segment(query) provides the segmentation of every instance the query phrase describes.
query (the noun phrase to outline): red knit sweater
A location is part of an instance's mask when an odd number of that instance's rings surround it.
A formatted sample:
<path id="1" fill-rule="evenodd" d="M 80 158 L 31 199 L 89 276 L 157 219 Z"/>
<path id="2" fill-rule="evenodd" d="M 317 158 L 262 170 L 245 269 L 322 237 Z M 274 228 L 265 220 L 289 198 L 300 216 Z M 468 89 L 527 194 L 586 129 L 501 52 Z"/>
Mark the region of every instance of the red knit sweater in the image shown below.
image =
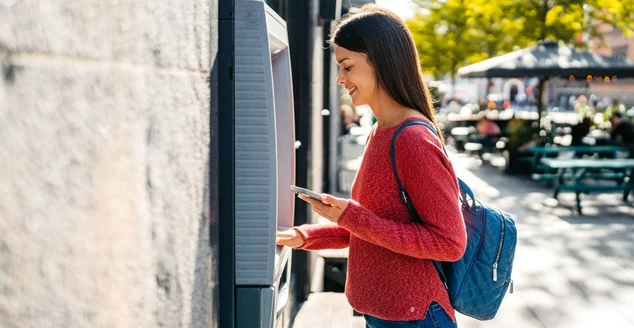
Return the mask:
<path id="1" fill-rule="evenodd" d="M 348 270 L 345 292 L 349 302 L 356 311 L 387 320 L 400 321 L 423 319 L 431 302 L 436 301 L 455 322 L 455 315 L 447 294 L 431 260 L 455 261 L 462 257 L 466 246 L 466 232 L 459 204 L 459 189 L 453 167 L 442 151 L 440 141 L 424 126 L 416 125 L 405 128 L 399 135 L 396 142 L 397 170 L 423 224 L 413 222 L 400 196 L 399 188 L 391 167 L 390 156 L 390 144 L 393 134 L 401 124 L 387 128 L 376 127 L 369 138 L 361 165 L 352 187 L 350 202 L 336 224 L 320 224 L 304 225 L 297 228 L 306 241 L 301 248 L 307 250 L 349 247 Z"/>

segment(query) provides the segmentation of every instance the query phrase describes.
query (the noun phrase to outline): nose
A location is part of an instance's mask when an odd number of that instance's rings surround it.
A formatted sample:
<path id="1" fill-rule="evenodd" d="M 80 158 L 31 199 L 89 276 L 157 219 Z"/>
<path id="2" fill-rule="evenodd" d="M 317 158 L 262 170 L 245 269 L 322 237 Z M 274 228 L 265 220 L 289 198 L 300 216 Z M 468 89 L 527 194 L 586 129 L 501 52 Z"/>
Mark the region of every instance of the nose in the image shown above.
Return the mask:
<path id="1" fill-rule="evenodd" d="M 342 85 L 346 84 L 345 83 L 345 78 L 342 74 L 338 73 L 337 74 L 337 84 Z"/>

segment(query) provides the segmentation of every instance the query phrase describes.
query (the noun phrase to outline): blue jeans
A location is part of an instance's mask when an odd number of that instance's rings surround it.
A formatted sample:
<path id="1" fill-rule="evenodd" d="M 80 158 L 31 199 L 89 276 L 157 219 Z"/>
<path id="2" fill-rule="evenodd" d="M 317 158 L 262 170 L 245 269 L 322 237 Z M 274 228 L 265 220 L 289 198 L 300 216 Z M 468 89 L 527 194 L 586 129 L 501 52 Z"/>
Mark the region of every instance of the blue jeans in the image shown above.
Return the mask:
<path id="1" fill-rule="evenodd" d="M 456 323 L 452 322 L 450 317 L 445 312 L 436 302 L 432 302 L 428 308 L 426 316 L 424 320 L 400 321 L 390 321 L 381 319 L 368 315 L 364 315 L 366 322 L 366 328 L 457 328 Z"/>

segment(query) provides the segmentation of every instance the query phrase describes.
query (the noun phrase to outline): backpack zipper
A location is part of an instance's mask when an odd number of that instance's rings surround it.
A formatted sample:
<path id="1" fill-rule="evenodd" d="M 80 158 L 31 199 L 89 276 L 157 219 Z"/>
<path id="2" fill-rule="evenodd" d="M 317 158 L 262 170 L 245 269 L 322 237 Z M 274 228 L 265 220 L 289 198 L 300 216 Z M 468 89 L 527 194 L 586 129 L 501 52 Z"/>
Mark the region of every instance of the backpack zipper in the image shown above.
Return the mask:
<path id="1" fill-rule="evenodd" d="M 497 281 L 497 272 L 499 260 L 501 256 L 502 247 L 504 242 L 505 228 L 505 220 L 503 215 L 502 217 L 502 221 L 501 238 L 500 242 L 498 246 L 498 249 L 495 261 L 492 267 L 493 267 L 493 281 Z"/>

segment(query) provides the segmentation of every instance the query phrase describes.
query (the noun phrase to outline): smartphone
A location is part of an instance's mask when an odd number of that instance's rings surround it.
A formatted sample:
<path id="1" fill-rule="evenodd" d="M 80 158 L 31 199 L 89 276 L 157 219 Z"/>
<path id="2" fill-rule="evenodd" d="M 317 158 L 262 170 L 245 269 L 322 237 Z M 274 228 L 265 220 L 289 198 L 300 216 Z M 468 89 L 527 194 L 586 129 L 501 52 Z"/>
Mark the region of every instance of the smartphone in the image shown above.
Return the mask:
<path id="1" fill-rule="evenodd" d="M 302 194 L 317 200 L 321 201 L 321 195 L 313 191 L 303 188 L 292 185 L 290 186 L 290 190 L 296 193 L 297 194 Z"/>

